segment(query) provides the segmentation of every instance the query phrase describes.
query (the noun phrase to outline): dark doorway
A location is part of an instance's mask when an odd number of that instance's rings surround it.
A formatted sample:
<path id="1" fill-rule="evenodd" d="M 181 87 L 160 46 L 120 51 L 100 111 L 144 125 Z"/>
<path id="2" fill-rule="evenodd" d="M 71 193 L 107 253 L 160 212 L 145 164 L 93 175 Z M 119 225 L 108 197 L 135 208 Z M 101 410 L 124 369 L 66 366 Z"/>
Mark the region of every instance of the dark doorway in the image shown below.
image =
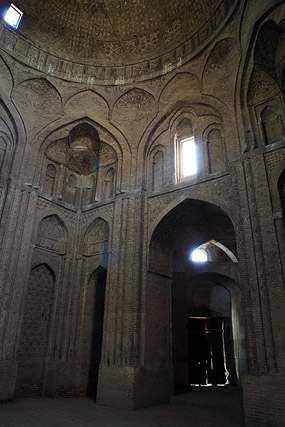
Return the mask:
<path id="1" fill-rule="evenodd" d="M 189 383 L 191 385 L 201 385 L 205 386 L 216 385 L 225 385 L 229 383 L 228 378 L 229 373 L 228 373 L 226 365 L 226 355 L 224 330 L 225 318 L 205 317 L 188 317 L 188 361 Z"/>
<path id="2" fill-rule="evenodd" d="M 98 267 L 91 276 L 90 280 L 93 286 L 94 291 L 92 316 L 93 318 L 92 322 L 93 324 L 92 340 L 90 352 L 89 373 L 88 378 L 87 395 L 93 399 L 96 399 L 98 380 L 99 367 L 101 359 L 104 314 L 105 294 L 107 270 L 102 267 Z"/>

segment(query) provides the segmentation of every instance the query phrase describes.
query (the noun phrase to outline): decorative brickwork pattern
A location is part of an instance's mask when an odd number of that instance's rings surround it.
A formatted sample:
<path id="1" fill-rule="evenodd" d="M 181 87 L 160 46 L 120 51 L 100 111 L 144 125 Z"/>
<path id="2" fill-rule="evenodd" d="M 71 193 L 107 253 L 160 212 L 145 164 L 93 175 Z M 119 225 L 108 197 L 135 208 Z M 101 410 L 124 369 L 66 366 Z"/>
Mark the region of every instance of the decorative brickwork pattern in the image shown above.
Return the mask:
<path id="1" fill-rule="evenodd" d="M 22 326 L 21 331 L 21 335 L 19 351 L 19 360 L 30 361 L 38 360 L 42 361 L 46 358 L 47 351 L 49 328 L 51 317 L 51 312 L 53 297 L 53 291 L 54 279 L 53 275 L 47 266 L 41 265 L 31 271 L 27 292 Z"/>
<path id="2" fill-rule="evenodd" d="M 26 394 L 71 395 L 97 394 L 97 404 L 136 408 L 168 401 L 176 387 L 189 387 L 189 372 L 200 368 L 191 364 L 196 354 L 204 358 L 201 347 L 194 345 L 188 332 L 189 317 L 202 317 L 204 327 L 219 318 L 218 333 L 210 327 L 206 359 L 202 359 L 203 379 L 207 379 L 205 366 L 218 366 L 220 378 L 244 389 L 247 427 L 277 426 L 284 417 L 283 377 L 285 372 L 284 303 L 285 252 L 284 201 L 285 116 L 284 101 L 284 2 L 229 0 L 125 1 L 121 0 L 19 1 L 18 6 L 25 11 L 18 32 L 0 22 L 0 217 L 0 313 L 1 400 Z M 187 176 L 183 175 L 183 142 L 186 138 L 196 143 L 191 158 L 197 163 L 197 172 Z M 206 263 L 194 263 L 189 254 L 197 247 L 203 248 L 209 257 Z M 218 383 L 212 367 L 207 369 L 214 384 Z"/>

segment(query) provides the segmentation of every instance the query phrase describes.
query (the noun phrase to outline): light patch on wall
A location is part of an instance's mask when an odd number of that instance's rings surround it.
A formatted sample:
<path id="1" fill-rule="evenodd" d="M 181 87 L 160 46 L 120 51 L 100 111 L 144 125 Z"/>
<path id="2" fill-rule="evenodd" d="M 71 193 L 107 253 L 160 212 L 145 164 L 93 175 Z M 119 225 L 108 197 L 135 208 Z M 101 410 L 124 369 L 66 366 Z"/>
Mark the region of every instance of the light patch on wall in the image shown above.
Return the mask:
<path id="1" fill-rule="evenodd" d="M 16 7 L 12 2 L 10 6 L 4 16 L 4 21 L 9 25 L 15 29 L 17 29 L 21 20 L 22 16 L 23 16 L 23 12 Z"/>
<path id="2" fill-rule="evenodd" d="M 200 248 L 196 248 L 191 254 L 190 257 L 191 261 L 196 262 L 207 262 L 208 260 L 207 252 L 205 250 Z"/>

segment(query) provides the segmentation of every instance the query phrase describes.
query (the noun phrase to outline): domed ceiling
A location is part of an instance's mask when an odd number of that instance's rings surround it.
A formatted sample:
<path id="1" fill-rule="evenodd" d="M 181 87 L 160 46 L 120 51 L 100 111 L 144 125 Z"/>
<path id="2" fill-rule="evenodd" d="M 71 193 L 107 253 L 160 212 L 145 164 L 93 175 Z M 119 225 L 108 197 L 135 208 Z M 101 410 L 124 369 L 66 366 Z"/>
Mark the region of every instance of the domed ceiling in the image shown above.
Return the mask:
<path id="1" fill-rule="evenodd" d="M 111 65 L 126 64 L 143 59 L 149 59 L 159 56 L 176 47 L 184 41 L 185 37 L 196 31 L 208 20 L 219 3 L 219 0 L 123 0 L 17 0 L 17 4 L 21 10 L 26 11 L 21 26 L 20 31 L 36 44 L 43 48 L 48 48 L 50 52 L 65 58 L 87 61 L 94 61 L 102 65 Z"/>
<path id="2" fill-rule="evenodd" d="M 231 0 L 78 0 L 15 0 L 16 6 L 22 10 L 24 14 L 18 30 L 14 32 L 17 38 L 22 37 L 22 43 L 30 44 L 28 56 L 30 62 L 35 60 L 35 56 L 41 52 L 45 52 L 54 57 L 65 61 L 97 67 L 120 67 L 133 66 L 151 61 L 155 63 L 147 66 L 161 71 L 169 64 L 176 62 L 180 63 L 187 57 L 210 39 L 227 16 L 235 1 Z M 145 74 L 146 69 L 136 74 Z M 6 2 L 0 2 L 3 6 Z"/>

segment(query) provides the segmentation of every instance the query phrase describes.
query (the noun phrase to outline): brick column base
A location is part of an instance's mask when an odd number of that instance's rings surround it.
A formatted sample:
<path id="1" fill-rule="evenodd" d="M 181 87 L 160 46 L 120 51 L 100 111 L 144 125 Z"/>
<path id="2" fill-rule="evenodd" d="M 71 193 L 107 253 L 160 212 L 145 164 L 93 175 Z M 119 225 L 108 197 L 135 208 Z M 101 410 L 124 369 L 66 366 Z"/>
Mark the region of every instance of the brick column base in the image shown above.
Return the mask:
<path id="1" fill-rule="evenodd" d="M 167 368 L 158 370 L 141 367 L 117 366 L 109 366 L 100 364 L 98 388 L 96 403 L 100 405 L 129 409 L 136 409 L 168 402 L 173 393 L 172 374 L 172 368 Z"/>

